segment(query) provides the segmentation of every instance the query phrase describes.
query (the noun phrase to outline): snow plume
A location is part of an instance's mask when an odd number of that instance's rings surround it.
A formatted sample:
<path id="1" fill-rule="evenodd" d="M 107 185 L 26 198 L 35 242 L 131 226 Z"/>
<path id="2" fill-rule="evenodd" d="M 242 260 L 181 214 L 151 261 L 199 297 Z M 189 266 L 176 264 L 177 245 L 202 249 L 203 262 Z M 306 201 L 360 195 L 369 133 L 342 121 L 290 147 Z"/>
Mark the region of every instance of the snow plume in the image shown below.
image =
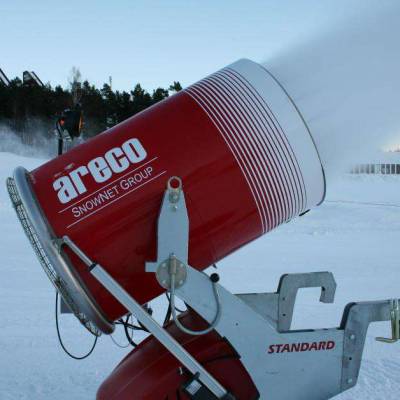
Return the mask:
<path id="1" fill-rule="evenodd" d="M 271 57 L 263 64 L 283 86 L 296 104 L 310 130 L 316 144 L 326 171 L 328 179 L 346 170 L 356 163 L 369 161 L 369 154 L 375 154 L 381 148 L 396 143 L 400 144 L 400 7 L 400 1 L 388 0 L 383 2 L 369 2 L 370 6 L 347 20 L 337 21 L 318 35 L 307 39 Z"/>
<path id="2" fill-rule="evenodd" d="M 47 158 L 52 157 L 56 154 L 57 146 L 55 138 L 48 138 L 41 133 L 36 131 L 24 132 L 24 134 L 14 132 L 12 129 L 4 125 L 0 125 L 0 152 L 7 152 L 28 157 L 43 158 Z"/>

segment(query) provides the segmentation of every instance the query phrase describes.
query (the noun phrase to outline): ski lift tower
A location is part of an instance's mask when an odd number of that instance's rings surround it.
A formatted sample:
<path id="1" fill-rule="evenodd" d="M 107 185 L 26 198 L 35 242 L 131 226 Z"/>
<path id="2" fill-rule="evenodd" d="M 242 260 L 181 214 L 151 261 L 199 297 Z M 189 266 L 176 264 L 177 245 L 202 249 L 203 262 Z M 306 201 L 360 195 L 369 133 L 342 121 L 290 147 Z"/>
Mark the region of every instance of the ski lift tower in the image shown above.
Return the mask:
<path id="1" fill-rule="evenodd" d="M 9 80 L 1 68 L 0 69 L 0 83 L 6 86 L 9 86 L 10 85 L 10 81 Z"/>
<path id="2" fill-rule="evenodd" d="M 24 71 L 23 74 L 23 84 L 30 87 L 37 86 L 43 87 L 44 85 L 43 83 L 34 71 Z"/>

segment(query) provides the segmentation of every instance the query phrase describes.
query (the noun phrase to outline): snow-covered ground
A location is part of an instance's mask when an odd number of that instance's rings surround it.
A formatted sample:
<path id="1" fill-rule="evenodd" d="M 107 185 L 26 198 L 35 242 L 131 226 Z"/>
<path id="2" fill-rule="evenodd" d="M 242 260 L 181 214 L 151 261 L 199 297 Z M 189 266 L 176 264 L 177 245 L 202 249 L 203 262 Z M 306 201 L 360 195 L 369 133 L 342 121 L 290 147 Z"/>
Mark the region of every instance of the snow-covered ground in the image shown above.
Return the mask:
<path id="1" fill-rule="evenodd" d="M 400 297 L 400 177 L 390 176 L 342 176 L 330 186 L 326 202 L 305 216 L 281 227 L 219 263 L 222 283 L 234 292 L 275 291 L 281 274 L 286 273 L 329 270 L 335 274 L 338 285 L 335 305 L 318 304 L 319 291 L 315 289 L 304 290 L 299 293 L 294 320 L 294 328 L 332 327 L 339 325 L 344 306 L 349 302 Z M 43 161 L 0 152 L 0 347 L 0 400 L 26 399 L 33 400 L 79 400 L 94 399 L 97 387 L 128 351 L 117 348 L 108 337 L 102 337 L 90 358 L 80 362 L 68 358 L 61 350 L 57 340 L 54 322 L 54 290 L 41 268 L 15 216 L 7 195 L 4 183 L 16 165 L 22 165 L 31 170 Z M 375 399 L 398 400 L 400 391 L 400 345 L 385 345 L 374 341 L 375 336 L 389 335 L 389 324 L 380 323 L 370 326 L 359 384 L 356 388 L 336 398 L 340 400 L 370 400 Z M 83 353 L 91 346 L 92 340 L 71 315 L 61 318 L 62 334 L 67 345 L 76 353 Z M 161 301 L 154 304 L 158 315 L 163 313 Z M 116 340 L 123 342 L 122 333 L 117 331 Z"/>

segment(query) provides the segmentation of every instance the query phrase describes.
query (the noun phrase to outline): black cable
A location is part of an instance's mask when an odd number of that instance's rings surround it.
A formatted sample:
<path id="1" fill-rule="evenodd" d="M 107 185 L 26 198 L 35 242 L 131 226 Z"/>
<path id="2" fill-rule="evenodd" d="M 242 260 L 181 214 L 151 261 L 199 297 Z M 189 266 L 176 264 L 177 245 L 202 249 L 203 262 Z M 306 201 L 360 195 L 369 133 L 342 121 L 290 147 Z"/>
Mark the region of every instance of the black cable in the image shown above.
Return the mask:
<path id="1" fill-rule="evenodd" d="M 128 326 L 126 327 L 132 330 L 143 330 L 140 326 L 134 325 L 130 323 L 127 323 L 121 319 L 120 319 L 114 324 L 119 325 Z"/>
<path id="2" fill-rule="evenodd" d="M 115 340 L 112 334 L 109 334 L 110 338 L 115 345 L 120 348 L 124 349 L 130 346 L 130 345 L 129 341 L 126 345 L 120 345 L 122 344 L 118 343 L 116 339 Z"/>
<path id="3" fill-rule="evenodd" d="M 168 303 L 168 308 L 164 319 L 163 326 L 167 324 L 170 321 L 171 315 L 172 312 L 170 303 Z"/>
<path id="4" fill-rule="evenodd" d="M 114 323 L 118 325 L 123 325 L 132 330 L 143 331 L 149 333 L 149 332 L 139 321 L 139 325 L 135 325 L 126 322 L 121 319 Z M 129 315 L 131 315 L 130 313 Z"/>
<path id="5" fill-rule="evenodd" d="M 175 306 L 175 310 L 180 313 L 182 313 L 186 311 L 187 310 L 182 310 L 176 307 Z M 170 303 L 170 297 L 167 291 L 166 293 L 165 293 L 169 303 Z"/>
<path id="6" fill-rule="evenodd" d="M 58 314 L 58 297 L 59 295 L 57 290 L 56 292 L 55 312 L 56 326 L 57 334 L 59 342 L 62 348 L 67 355 L 76 360 L 82 360 L 90 356 L 94 350 L 96 346 L 98 338 L 99 337 L 93 334 L 92 335 L 96 337 L 95 338 L 92 348 L 90 349 L 88 353 L 83 356 L 76 356 L 70 353 L 66 348 L 61 338 L 59 327 Z"/>
<path id="7" fill-rule="evenodd" d="M 123 324 L 126 337 L 130 345 L 132 345 L 134 348 L 138 346 L 137 345 L 133 340 L 129 334 L 128 327 L 129 323 L 130 313 L 126 318 L 126 320 Z M 121 320 L 123 321 L 122 318 Z"/>
<path id="8" fill-rule="evenodd" d="M 131 345 L 129 341 L 128 342 L 126 345 L 122 345 L 117 342 L 113 337 L 111 334 L 110 336 L 112 340 L 118 347 L 122 348 L 126 348 L 130 346 Z M 134 329 L 130 327 L 134 325 L 132 325 L 128 323 L 126 324 L 131 330 L 130 338 L 133 342 L 133 335 Z M 116 322 L 115 323 L 115 324 L 124 325 L 125 323 L 123 320 L 121 323 L 121 319 Z M 132 314 L 130 314 L 130 318 L 132 319 Z M 128 319 L 127 320 L 128 322 Z"/>
<path id="9" fill-rule="evenodd" d="M 172 311 L 170 303 L 170 297 L 167 291 L 165 294 L 168 300 L 168 308 L 164 319 L 163 326 L 167 324 L 170 321 L 171 317 Z M 180 313 L 186 312 L 186 310 L 182 310 L 176 307 L 175 306 L 175 310 Z M 213 263 L 212 266 L 213 268 L 218 269 L 218 267 L 216 263 Z M 187 307 L 186 303 L 185 304 Z"/>
<path id="10" fill-rule="evenodd" d="M 59 295 L 57 290 L 56 292 L 55 311 L 56 328 L 58 339 L 61 347 L 68 356 L 76 360 L 82 360 L 87 358 L 91 355 L 95 348 L 98 340 L 98 335 L 91 334 L 96 337 L 95 338 L 92 346 L 88 353 L 82 356 L 76 356 L 69 352 L 66 348 L 62 340 L 59 328 L 58 313 L 58 299 Z M 58 156 L 62 155 L 63 151 L 63 143 L 64 143 L 58 122 L 57 121 L 56 127 L 58 134 Z"/>

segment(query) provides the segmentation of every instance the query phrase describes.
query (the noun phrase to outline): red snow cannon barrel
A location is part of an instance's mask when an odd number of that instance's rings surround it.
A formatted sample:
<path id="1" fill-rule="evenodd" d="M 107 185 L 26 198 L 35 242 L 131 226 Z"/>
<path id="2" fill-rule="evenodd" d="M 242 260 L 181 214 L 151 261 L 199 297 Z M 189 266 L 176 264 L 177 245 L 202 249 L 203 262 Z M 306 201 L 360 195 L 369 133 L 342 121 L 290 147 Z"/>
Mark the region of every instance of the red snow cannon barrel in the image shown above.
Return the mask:
<path id="1" fill-rule="evenodd" d="M 59 249 L 57 238 L 67 235 L 92 259 L 99 263 L 140 303 L 146 303 L 163 291 L 153 274 L 145 272 L 145 262 L 156 259 L 156 232 L 158 215 L 166 183 L 171 176 L 179 176 L 183 182 L 190 223 L 189 263 L 200 271 L 281 224 L 322 202 L 326 190 L 323 169 L 311 136 L 298 110 L 280 84 L 259 64 L 242 59 L 221 70 L 30 172 L 18 167 L 8 182 L 8 189 L 20 220 L 46 272 L 67 304 L 84 325 L 93 332 L 111 333 L 114 327 L 113 322 L 127 312 L 89 273 L 85 265 L 67 248 Z"/>

